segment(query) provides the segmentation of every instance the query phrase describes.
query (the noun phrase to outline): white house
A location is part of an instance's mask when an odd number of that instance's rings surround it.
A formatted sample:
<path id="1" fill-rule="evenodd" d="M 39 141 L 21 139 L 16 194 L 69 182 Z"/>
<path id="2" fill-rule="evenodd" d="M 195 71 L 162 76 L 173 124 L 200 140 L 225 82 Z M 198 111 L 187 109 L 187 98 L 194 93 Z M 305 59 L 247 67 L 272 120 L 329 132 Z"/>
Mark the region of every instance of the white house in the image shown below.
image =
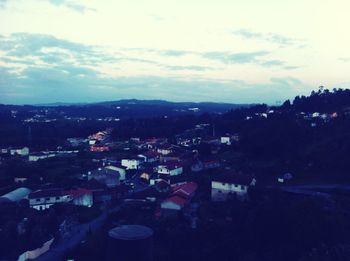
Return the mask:
<path id="1" fill-rule="evenodd" d="M 0 148 L 0 153 L 3 154 L 7 154 L 9 151 L 10 150 L 6 148 L 2 148 L 1 150 Z"/>
<path id="2" fill-rule="evenodd" d="M 231 137 L 229 136 L 222 136 L 220 139 L 221 144 L 231 145 Z"/>
<path id="3" fill-rule="evenodd" d="M 170 145 L 169 146 L 165 145 L 162 145 L 164 146 L 160 146 L 157 150 L 157 152 L 163 155 L 167 155 L 171 153 L 172 153 L 173 150 L 172 149 Z"/>
<path id="4" fill-rule="evenodd" d="M 313 114 L 312 112 L 312 117 L 315 118 L 320 117 L 320 113 L 318 112 L 314 112 Z"/>
<path id="5" fill-rule="evenodd" d="M 123 166 L 127 168 L 128 169 L 139 169 L 142 162 L 143 161 L 139 158 L 131 158 L 127 159 L 122 159 L 121 164 Z"/>
<path id="6" fill-rule="evenodd" d="M 293 177 L 294 176 L 290 173 L 286 173 L 282 176 L 278 177 L 278 179 L 277 179 L 279 183 L 283 183 L 292 179 Z"/>
<path id="7" fill-rule="evenodd" d="M 239 174 L 224 174 L 213 179 L 211 183 L 211 197 L 213 201 L 224 201 L 228 199 L 237 197 L 243 199 L 248 196 L 248 188 L 255 185 L 256 181 L 253 177 L 245 175 Z"/>
<path id="8" fill-rule="evenodd" d="M 29 153 L 29 149 L 28 147 L 25 147 L 21 148 L 11 148 L 10 150 L 10 154 L 13 156 L 14 155 L 27 156 Z"/>
<path id="9" fill-rule="evenodd" d="M 38 190 L 29 194 L 28 199 L 29 197 L 29 203 L 30 207 L 39 210 L 44 210 L 50 208 L 53 204 L 60 203 L 68 202 L 72 200 L 72 197 L 69 195 L 65 195 L 61 189 L 48 189 L 44 190 Z"/>
<path id="10" fill-rule="evenodd" d="M 49 158 L 54 157 L 57 155 L 53 153 L 32 153 L 34 154 L 30 154 L 28 160 L 31 161 L 35 161 L 33 162 L 40 160 Z"/>
<path id="11" fill-rule="evenodd" d="M 182 174 L 183 172 L 183 168 L 180 164 L 174 163 L 165 163 L 167 164 L 158 165 L 157 169 L 157 173 L 162 174 L 173 176 Z"/>

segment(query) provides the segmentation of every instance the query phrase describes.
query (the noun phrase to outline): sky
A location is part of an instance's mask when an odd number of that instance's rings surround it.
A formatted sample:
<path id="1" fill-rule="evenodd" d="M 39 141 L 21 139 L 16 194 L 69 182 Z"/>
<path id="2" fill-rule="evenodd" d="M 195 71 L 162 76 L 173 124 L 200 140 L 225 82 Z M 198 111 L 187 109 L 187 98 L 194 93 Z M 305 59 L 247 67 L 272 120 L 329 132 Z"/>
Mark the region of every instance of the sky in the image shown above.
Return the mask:
<path id="1" fill-rule="evenodd" d="M 11 104 L 32 104 L 58 102 L 93 102 L 134 98 L 139 99 L 160 99 L 172 101 L 203 101 L 241 103 L 262 103 L 275 104 L 298 95 L 306 95 L 322 85 L 328 88 L 350 88 L 350 36 L 348 28 L 350 24 L 350 1 L 344 0 L 166 0 L 0 0 L 0 103 Z"/>

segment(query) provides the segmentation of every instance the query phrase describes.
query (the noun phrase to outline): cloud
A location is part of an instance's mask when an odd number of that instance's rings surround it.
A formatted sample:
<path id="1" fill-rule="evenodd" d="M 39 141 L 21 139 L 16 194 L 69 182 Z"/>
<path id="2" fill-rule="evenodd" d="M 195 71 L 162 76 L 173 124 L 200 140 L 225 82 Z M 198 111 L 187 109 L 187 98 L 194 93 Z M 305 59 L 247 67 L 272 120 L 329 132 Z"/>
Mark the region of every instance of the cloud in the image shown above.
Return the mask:
<path id="1" fill-rule="evenodd" d="M 2 54 L 0 58 L 0 103 L 37 103 L 63 101 L 84 102 L 128 98 L 151 99 L 210 101 L 241 102 L 272 102 L 277 99 L 287 98 L 300 92 L 297 86 L 304 86 L 301 82 L 291 78 L 272 78 L 268 83 L 260 84 L 253 84 L 239 80 L 206 79 L 202 77 L 194 78 L 187 71 L 197 72 L 194 76 L 206 71 L 222 69 L 217 67 L 192 64 L 183 56 L 188 51 L 165 50 L 149 49 L 133 50 L 121 49 L 117 52 L 110 53 L 101 47 L 73 42 L 42 34 L 15 33 L 9 36 L 0 36 L 0 50 Z M 253 63 L 261 66 L 270 67 L 274 66 L 285 67 L 284 61 L 268 59 L 269 52 L 265 51 L 256 52 L 236 53 L 222 52 L 194 53 L 199 57 L 221 61 L 224 65 Z M 155 66 L 164 71 L 163 77 L 146 76 L 142 74 L 131 77 L 116 77 L 124 72 L 118 68 L 123 68 L 127 64 L 133 71 L 135 67 L 140 66 L 139 72 L 150 66 Z M 168 64 L 158 55 L 168 55 L 177 62 L 174 64 Z M 101 68 L 106 67 L 111 68 L 117 68 L 117 73 L 106 74 Z"/>
<path id="2" fill-rule="evenodd" d="M 168 49 L 169 50 L 164 50 L 145 48 L 125 48 L 122 50 L 131 51 L 136 51 L 142 53 L 149 53 L 158 55 L 163 56 L 176 57 L 180 57 L 188 55 L 192 55 L 201 57 L 212 60 L 216 60 L 228 65 L 231 64 L 247 64 L 252 63 L 264 67 L 278 67 L 281 69 L 289 70 L 298 68 L 300 67 L 294 66 L 288 66 L 284 61 L 273 59 L 270 60 L 263 57 L 270 55 L 271 53 L 267 51 L 243 52 L 239 53 L 225 52 L 208 52 L 202 53 L 193 51 Z M 189 66 L 168 66 L 149 60 L 145 60 L 135 59 L 141 62 L 150 63 L 156 64 L 162 67 L 172 70 L 186 70 L 203 71 L 211 69 L 219 69 L 205 66 L 187 65 Z"/>
<path id="3" fill-rule="evenodd" d="M 30 67 L 22 71 L 20 75 L 13 74 L 5 68 L 0 67 L 0 84 L 7 87 L 0 90 L 1 95 L 0 102 L 5 103 L 15 103 L 19 104 L 28 103 L 37 103 L 62 101 L 73 102 L 87 102 L 123 99 L 127 98 L 150 99 L 160 99 L 176 101 L 211 101 L 241 103 L 264 102 L 272 103 L 289 98 L 301 93 L 307 87 L 299 80 L 291 77 L 281 78 L 272 78 L 268 83 L 254 84 L 239 80 L 231 81 L 225 81 L 194 78 L 164 77 L 141 76 L 129 77 L 101 77 L 96 71 L 70 65 L 65 65 L 52 68 L 38 67 Z"/>
<path id="4" fill-rule="evenodd" d="M 6 4 L 8 1 L 9 0 L 0 0 L 0 8 L 4 8 Z"/>
<path id="5" fill-rule="evenodd" d="M 350 62 L 350 57 L 341 57 L 343 58 L 338 58 L 339 61 L 347 63 L 348 62 Z"/>
<path id="6" fill-rule="evenodd" d="M 83 44 L 57 38 L 53 36 L 42 34 L 15 33 L 7 37 L 0 35 L 0 51 L 4 51 L 5 55 L 0 60 L 6 63 L 21 65 L 41 65 L 45 64 L 50 66 L 54 66 L 69 63 L 85 67 L 99 67 L 100 65 L 121 63 L 123 62 L 140 63 L 157 66 L 164 69 L 175 71 L 185 70 L 200 71 L 215 69 L 210 67 L 189 64 L 174 65 L 161 62 L 162 57 L 149 58 L 148 53 L 160 56 L 169 56 L 178 59 L 191 52 L 178 50 L 137 49 L 124 48 L 117 52 L 109 53 L 104 48 L 97 46 Z"/>
<path id="7" fill-rule="evenodd" d="M 301 66 L 284 66 L 283 69 L 288 70 L 293 70 L 301 68 Z"/>
<path id="8" fill-rule="evenodd" d="M 74 1 L 64 0 L 48 0 L 52 5 L 59 6 L 64 6 L 72 10 L 80 13 L 84 13 L 87 11 L 96 11 L 95 9 L 87 7 L 83 5 L 79 4 Z"/>
<path id="9" fill-rule="evenodd" d="M 233 32 L 233 34 L 241 37 L 247 39 L 255 39 L 264 41 L 276 44 L 283 47 L 297 45 L 299 45 L 299 47 L 302 47 L 299 42 L 301 42 L 299 40 L 292 38 L 286 37 L 282 35 L 273 33 L 260 33 L 244 29 L 243 29 Z"/>
<path id="10" fill-rule="evenodd" d="M 157 52 L 159 53 L 159 54 L 167 56 L 182 56 L 187 55 L 192 53 L 193 52 L 178 50 L 162 50 Z"/>
<path id="11" fill-rule="evenodd" d="M 182 50 L 167 49 L 165 50 L 156 49 L 148 48 L 123 48 L 123 50 L 128 51 L 137 51 L 145 53 L 149 53 L 161 55 L 165 56 L 178 57 L 187 55 L 192 54 L 198 54 L 197 52 Z"/>
<path id="12" fill-rule="evenodd" d="M 220 61 L 226 64 L 253 64 L 264 67 L 276 67 L 280 69 L 290 70 L 295 69 L 300 67 L 287 65 L 285 61 L 274 59 L 268 59 L 268 56 L 272 54 L 267 51 L 257 51 L 255 52 L 244 52 L 240 53 L 220 52 L 209 52 L 202 54 L 202 57 L 209 59 L 216 60 Z"/>
<path id="13" fill-rule="evenodd" d="M 267 60 L 269 61 L 264 61 L 260 62 L 260 65 L 266 67 L 281 66 L 285 64 L 285 62 L 278 60 Z"/>
<path id="14" fill-rule="evenodd" d="M 177 71 L 184 70 L 201 71 L 211 70 L 213 69 L 212 67 L 202 66 L 193 65 L 185 66 L 175 66 L 167 65 L 163 65 L 163 67 L 168 68 L 166 69 Z"/>
<path id="15" fill-rule="evenodd" d="M 4 52 L 6 57 L 1 58 L 8 63 L 27 64 L 32 64 L 45 63 L 52 65 L 71 62 L 70 63 L 78 64 L 82 66 L 96 66 L 100 63 L 113 62 L 117 62 L 120 58 L 105 53 L 96 46 L 82 44 L 56 38 L 50 35 L 21 33 L 15 33 L 8 37 L 3 37 L 0 43 L 0 51 Z"/>
<path id="16" fill-rule="evenodd" d="M 154 20 L 157 21 L 157 22 L 166 20 L 167 19 L 163 16 L 162 16 L 155 14 L 150 14 L 149 17 L 150 17 Z"/>
<path id="17" fill-rule="evenodd" d="M 270 53 L 266 51 L 258 51 L 256 52 L 247 52 L 237 53 L 217 52 L 208 52 L 204 54 L 203 55 L 204 58 L 218 60 L 224 63 L 231 64 L 243 64 L 248 63 L 257 62 L 259 57 L 268 55 Z"/>
<path id="18" fill-rule="evenodd" d="M 52 36 L 43 34 L 16 33 L 14 33 L 9 37 L 4 40 L 0 43 L 0 49 L 5 51 L 9 51 L 9 54 L 21 57 L 29 55 L 45 55 L 42 48 L 59 48 L 64 50 L 68 50 L 75 53 L 92 54 L 93 47 L 56 38 Z"/>

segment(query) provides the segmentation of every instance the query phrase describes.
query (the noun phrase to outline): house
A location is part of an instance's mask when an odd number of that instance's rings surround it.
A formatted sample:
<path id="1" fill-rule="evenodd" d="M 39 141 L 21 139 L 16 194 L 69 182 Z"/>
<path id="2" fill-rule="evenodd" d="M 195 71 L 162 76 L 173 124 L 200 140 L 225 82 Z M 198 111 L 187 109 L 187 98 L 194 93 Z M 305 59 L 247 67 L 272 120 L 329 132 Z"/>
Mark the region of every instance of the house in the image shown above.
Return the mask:
<path id="1" fill-rule="evenodd" d="M 221 167 L 221 165 L 220 161 L 216 160 L 210 160 L 202 161 L 198 160 L 192 164 L 191 169 L 194 172 L 198 172 L 203 170 L 219 168 Z"/>
<path id="2" fill-rule="evenodd" d="M 25 156 L 29 155 L 29 148 L 27 147 L 19 147 L 17 148 L 10 148 L 10 155 L 14 156 L 15 155 Z"/>
<path id="3" fill-rule="evenodd" d="M 234 133 L 236 134 L 233 134 L 231 138 L 232 138 L 233 141 L 238 142 L 239 142 L 241 137 L 240 136 L 238 133 Z"/>
<path id="4" fill-rule="evenodd" d="M 169 144 L 165 144 L 163 145 L 158 147 L 157 152 L 163 155 L 167 155 L 173 152 L 172 146 Z"/>
<path id="5" fill-rule="evenodd" d="M 103 168 L 99 168 L 95 170 L 91 171 L 89 171 L 87 176 L 88 180 L 94 179 L 101 183 L 102 184 L 106 185 L 108 187 L 114 187 L 119 185 L 120 183 L 120 176 L 119 172 L 111 169 L 107 167 Z"/>
<path id="6" fill-rule="evenodd" d="M 137 172 L 137 175 L 142 179 L 145 181 L 151 182 L 150 181 L 155 172 L 154 168 L 150 167 L 148 168 L 142 169 L 142 170 Z"/>
<path id="7" fill-rule="evenodd" d="M 120 181 L 125 181 L 126 179 L 126 170 L 127 168 L 123 166 L 111 165 L 110 166 L 106 166 L 105 169 L 112 171 L 118 172 L 120 176 Z"/>
<path id="8" fill-rule="evenodd" d="M 28 178 L 26 177 L 15 177 L 14 180 L 15 183 L 23 183 L 27 182 Z"/>
<path id="9" fill-rule="evenodd" d="M 313 114 L 312 112 L 312 117 L 315 118 L 320 117 L 320 113 L 318 112 L 314 112 Z"/>
<path id="10" fill-rule="evenodd" d="M 294 176 L 290 173 L 286 173 L 282 176 L 278 177 L 278 179 L 277 179 L 279 183 L 283 183 L 292 179 L 293 177 Z"/>
<path id="11" fill-rule="evenodd" d="M 102 203 L 107 202 L 112 200 L 112 196 L 108 193 L 105 191 L 107 190 L 106 186 L 99 182 L 95 179 L 90 179 L 83 187 L 91 191 L 93 195 L 93 202 L 94 204 L 98 203 Z"/>
<path id="12" fill-rule="evenodd" d="M 193 197 L 198 187 L 198 185 L 194 182 L 183 182 L 181 183 L 180 183 L 172 185 L 173 193 L 173 195 L 182 196 L 180 197 L 186 198 L 188 199 Z"/>
<path id="13" fill-rule="evenodd" d="M 148 151 L 144 153 L 138 155 L 138 157 L 142 158 L 144 162 L 150 163 L 155 162 L 159 160 L 159 153 L 158 153 L 154 151 Z"/>
<path id="14" fill-rule="evenodd" d="M 81 138 L 68 138 L 67 141 L 72 147 L 77 147 L 82 145 L 86 143 L 87 141 L 87 139 Z"/>
<path id="15" fill-rule="evenodd" d="M 28 158 L 29 161 L 33 161 L 35 162 L 39 160 L 47 159 L 48 158 L 54 157 L 57 155 L 53 153 L 32 153 L 34 154 L 30 154 Z"/>
<path id="16" fill-rule="evenodd" d="M 228 199 L 237 197 L 241 199 L 247 198 L 248 194 L 248 188 L 255 185 L 256 181 L 253 177 L 246 175 L 234 173 L 226 173 L 218 176 L 212 180 L 211 185 L 211 197 L 213 201 L 224 201 Z"/>
<path id="17" fill-rule="evenodd" d="M 6 148 L 2 148 L 1 150 L 0 148 L 0 152 L 1 154 L 5 154 L 9 153 L 9 149 Z"/>
<path id="18" fill-rule="evenodd" d="M 179 161 L 180 161 L 185 158 L 188 158 L 187 154 L 189 153 L 187 152 L 181 151 L 177 150 L 179 151 L 173 151 L 170 153 L 165 155 L 161 155 L 160 157 L 160 161 L 162 162 Z"/>
<path id="19" fill-rule="evenodd" d="M 208 136 L 206 137 L 202 140 L 202 144 L 203 143 L 214 145 L 217 145 L 221 143 L 218 137 L 212 136 Z"/>
<path id="20" fill-rule="evenodd" d="M 65 190 L 64 195 L 66 195 L 70 196 L 74 205 L 91 207 L 93 204 L 93 195 L 91 190 L 80 188 L 78 189 L 66 191 Z"/>
<path id="21" fill-rule="evenodd" d="M 188 200 L 183 198 L 179 196 L 172 196 L 164 200 L 161 204 L 161 209 L 164 210 L 168 210 L 177 211 L 182 210 L 185 206 L 187 204 Z"/>
<path id="22" fill-rule="evenodd" d="M 172 189 L 169 183 L 166 181 L 162 179 L 159 179 L 155 182 L 154 187 L 158 192 L 162 193 L 166 193 L 170 192 L 171 188 Z"/>
<path id="23" fill-rule="evenodd" d="M 196 183 L 192 182 L 185 182 L 181 183 L 175 184 L 172 187 L 172 192 L 171 196 L 164 200 L 161 204 L 161 210 L 169 212 L 178 211 L 183 209 L 188 205 L 195 194 L 196 190 L 197 190 L 198 186 Z"/>
<path id="24" fill-rule="evenodd" d="M 229 136 L 222 136 L 220 139 L 221 144 L 230 145 L 231 145 L 231 137 Z"/>
<path id="25" fill-rule="evenodd" d="M 157 169 L 157 173 L 162 174 L 173 176 L 182 174 L 183 172 L 183 168 L 179 163 L 175 162 L 168 162 L 170 163 L 165 163 L 161 165 L 158 165 Z"/>
<path id="26" fill-rule="evenodd" d="M 161 138 L 150 138 L 152 139 L 147 139 L 142 143 L 141 147 L 149 149 L 154 149 L 158 147 L 162 144 L 166 143 L 167 139 Z"/>
<path id="27" fill-rule="evenodd" d="M 97 145 L 95 144 L 90 146 L 90 151 L 93 152 L 105 152 L 110 150 L 110 148 L 108 146 L 104 145 Z"/>
<path id="28" fill-rule="evenodd" d="M 142 162 L 142 159 L 138 157 L 134 157 L 132 158 L 122 159 L 121 161 L 121 165 L 127 168 L 127 170 L 130 169 L 139 169 Z"/>
<path id="29" fill-rule="evenodd" d="M 89 136 L 88 138 L 91 140 L 103 141 L 104 140 L 109 136 L 112 130 L 110 129 L 108 129 L 104 131 L 100 131 L 96 133 Z"/>
<path id="30" fill-rule="evenodd" d="M 213 169 L 221 167 L 221 164 L 219 160 L 209 160 L 201 162 L 203 163 L 203 168 L 206 169 Z"/>
<path id="31" fill-rule="evenodd" d="M 72 199 L 70 195 L 65 195 L 62 189 L 46 189 L 44 190 L 38 190 L 33 192 L 29 194 L 28 199 L 29 197 L 29 203 L 30 207 L 39 210 L 44 210 L 49 208 L 54 204 L 59 203 L 63 203 L 68 202 Z"/>

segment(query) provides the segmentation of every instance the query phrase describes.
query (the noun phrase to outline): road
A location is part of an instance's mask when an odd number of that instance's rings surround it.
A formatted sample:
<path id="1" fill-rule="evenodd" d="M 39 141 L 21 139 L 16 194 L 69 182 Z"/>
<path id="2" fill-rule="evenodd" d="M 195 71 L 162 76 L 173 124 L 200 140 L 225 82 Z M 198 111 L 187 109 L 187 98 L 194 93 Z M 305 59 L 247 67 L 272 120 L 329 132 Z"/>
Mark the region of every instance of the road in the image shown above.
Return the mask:
<path id="1" fill-rule="evenodd" d="M 332 195 L 333 191 L 331 190 L 337 190 L 341 191 L 348 192 L 350 193 L 350 185 L 346 184 L 317 184 L 313 185 L 305 185 L 285 186 L 281 186 L 280 189 L 287 192 L 306 195 L 310 196 L 321 197 L 326 199 L 330 199 Z"/>

